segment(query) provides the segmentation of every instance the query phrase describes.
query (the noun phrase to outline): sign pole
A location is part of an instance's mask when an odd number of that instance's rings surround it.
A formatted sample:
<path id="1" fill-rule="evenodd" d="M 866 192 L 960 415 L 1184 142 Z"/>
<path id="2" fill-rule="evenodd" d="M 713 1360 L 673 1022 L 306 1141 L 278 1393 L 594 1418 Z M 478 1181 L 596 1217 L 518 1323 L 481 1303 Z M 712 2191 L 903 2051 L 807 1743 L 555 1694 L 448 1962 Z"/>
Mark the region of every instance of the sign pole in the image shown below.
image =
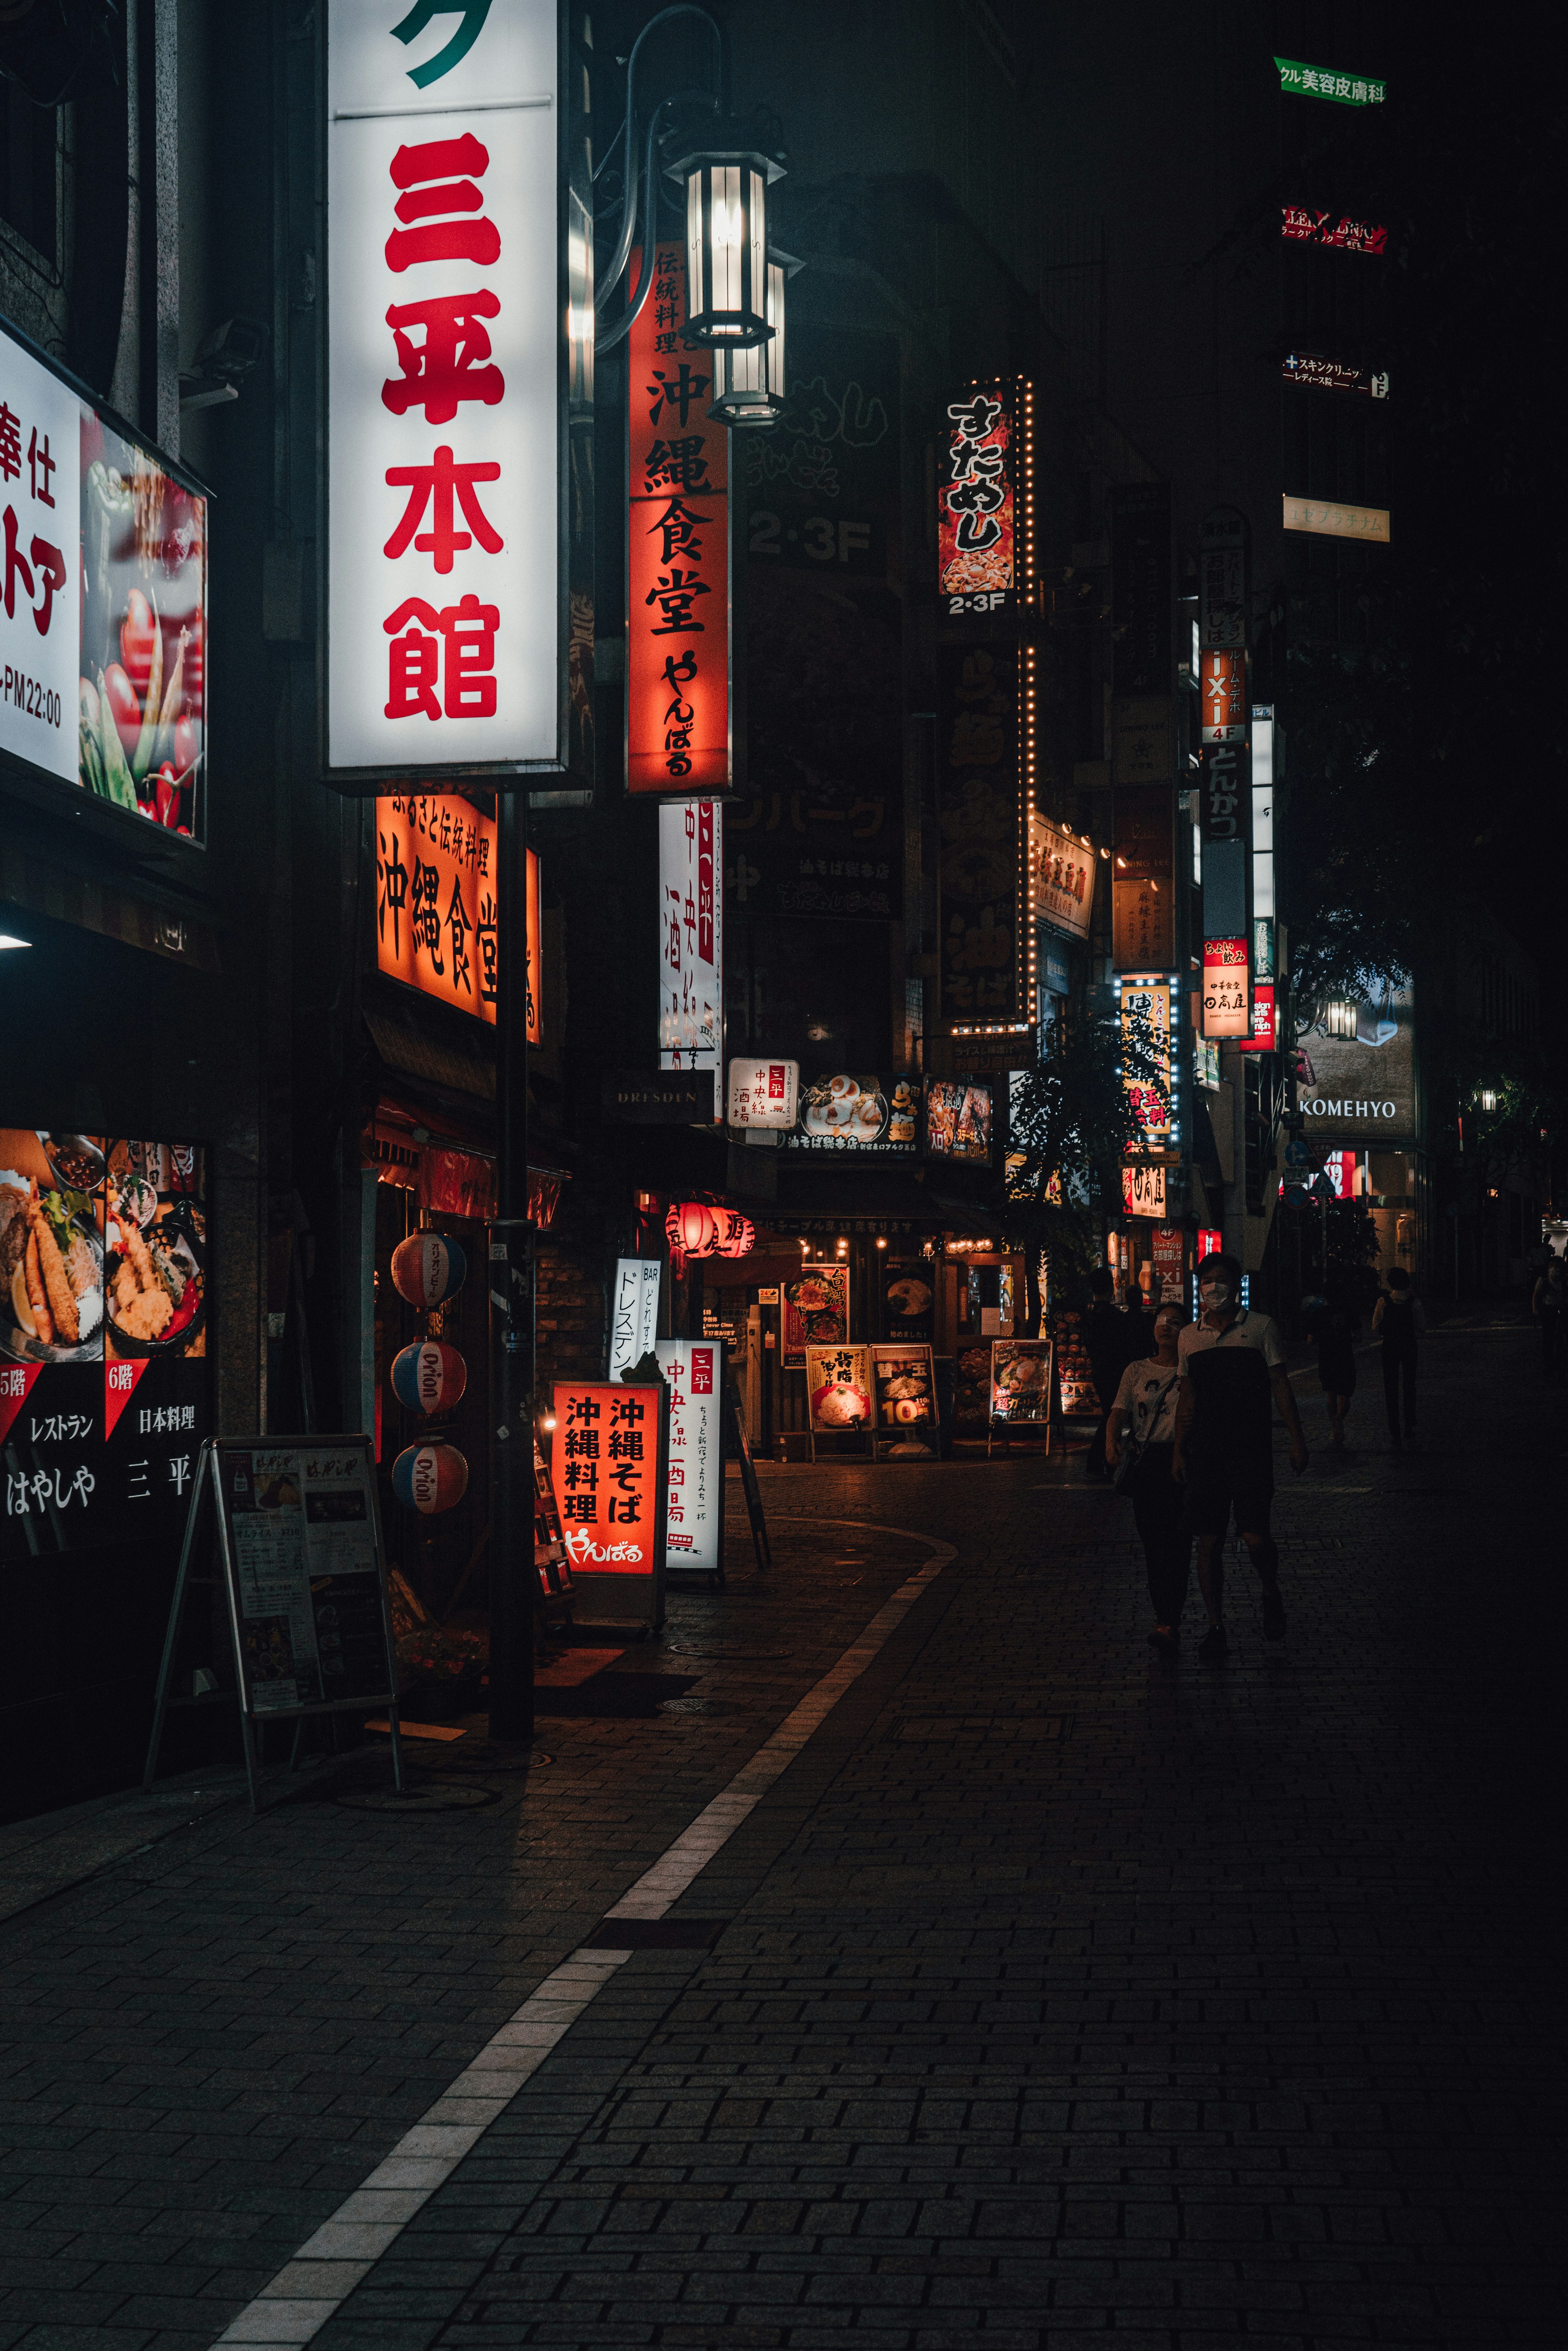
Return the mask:
<path id="1" fill-rule="evenodd" d="M 527 1744 L 534 1738 L 534 1657 L 533 1273 L 528 1209 L 527 1040 L 531 984 L 525 929 L 527 800 L 521 790 L 498 793 L 499 854 L 497 1069 L 497 1215 L 489 1230 L 488 1263 L 491 1349 L 489 1737 L 496 1741 Z"/>

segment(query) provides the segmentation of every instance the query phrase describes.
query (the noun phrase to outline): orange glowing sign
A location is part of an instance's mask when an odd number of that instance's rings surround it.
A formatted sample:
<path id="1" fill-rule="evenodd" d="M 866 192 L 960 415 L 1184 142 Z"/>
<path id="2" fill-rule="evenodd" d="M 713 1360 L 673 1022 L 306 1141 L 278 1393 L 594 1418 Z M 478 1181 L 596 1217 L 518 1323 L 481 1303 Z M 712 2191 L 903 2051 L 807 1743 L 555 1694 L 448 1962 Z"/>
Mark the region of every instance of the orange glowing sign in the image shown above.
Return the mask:
<path id="1" fill-rule="evenodd" d="M 627 784 L 630 794 L 708 795 L 732 785 L 727 430 L 706 415 L 714 394 L 712 354 L 683 336 L 686 312 L 685 256 L 681 243 L 655 246 L 653 287 L 630 336 L 627 686 Z"/>
<path id="2" fill-rule="evenodd" d="M 551 1471 L 566 1548 L 575 1574 L 654 1578 L 660 1570 L 666 1496 L 661 1479 L 662 1389 L 617 1384 L 555 1384 Z"/>
<path id="3" fill-rule="evenodd" d="M 376 800 L 377 967 L 382 973 L 494 1025 L 497 1019 L 497 833 L 496 820 L 459 795 L 410 795 Z M 538 858 L 527 852 L 528 1043 L 541 1043 L 539 888 Z"/>
<path id="4" fill-rule="evenodd" d="M 1241 651 L 1210 650 L 1201 654 L 1200 697 L 1202 707 L 1202 740 L 1204 744 L 1240 743 L 1246 738 L 1246 654 Z"/>

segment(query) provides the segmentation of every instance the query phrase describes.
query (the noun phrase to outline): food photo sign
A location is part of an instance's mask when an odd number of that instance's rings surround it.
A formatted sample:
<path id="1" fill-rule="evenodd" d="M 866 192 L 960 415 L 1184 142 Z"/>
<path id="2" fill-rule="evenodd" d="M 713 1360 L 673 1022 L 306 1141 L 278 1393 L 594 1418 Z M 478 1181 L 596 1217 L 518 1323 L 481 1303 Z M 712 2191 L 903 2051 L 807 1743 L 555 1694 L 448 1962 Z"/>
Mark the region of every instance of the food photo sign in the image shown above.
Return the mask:
<path id="1" fill-rule="evenodd" d="M 4 595 L 0 601 L 0 751 L 36 774 L 198 842 L 205 836 L 204 773 L 207 499 L 196 485 L 92 406 L 33 349 L 0 322 L 0 517 L 5 546 Z"/>
<path id="2" fill-rule="evenodd" d="M 808 1268 L 799 1279 L 783 1282 L 781 1350 L 785 1369 L 804 1369 L 808 1345 L 837 1345 L 850 1336 L 849 1270 L 848 1265 L 823 1265 Z"/>
<path id="3" fill-rule="evenodd" d="M 7 1560 L 126 1540 L 171 1538 L 183 1521 L 201 1443 L 212 1431 L 207 1364 L 208 1261 L 204 1150 L 202 1145 L 0 1127 L 0 1449 L 5 1484 L 0 1553 Z"/>
<path id="4" fill-rule="evenodd" d="M 879 1343 L 871 1349 L 875 1412 L 874 1449 L 880 1458 L 930 1458 L 937 1451 L 937 1427 L 932 1351 L 928 1345 L 902 1343 Z"/>
<path id="5" fill-rule="evenodd" d="M 1049 1426 L 1053 1406 L 1052 1343 L 1049 1340 L 1008 1339 L 993 1342 L 991 1352 L 992 1420 L 1015 1424 L 1027 1423 Z"/>
<path id="6" fill-rule="evenodd" d="M 914 1158 L 917 1144 L 918 1081 L 901 1075 L 858 1074 L 840 1071 L 801 1085 L 797 1126 L 785 1139 L 788 1150 Z"/>
<path id="7" fill-rule="evenodd" d="M 869 1350 L 864 1344 L 835 1347 L 807 1347 L 805 1364 L 810 1424 L 813 1455 L 819 1436 L 841 1436 L 872 1428 L 873 1416 Z"/>

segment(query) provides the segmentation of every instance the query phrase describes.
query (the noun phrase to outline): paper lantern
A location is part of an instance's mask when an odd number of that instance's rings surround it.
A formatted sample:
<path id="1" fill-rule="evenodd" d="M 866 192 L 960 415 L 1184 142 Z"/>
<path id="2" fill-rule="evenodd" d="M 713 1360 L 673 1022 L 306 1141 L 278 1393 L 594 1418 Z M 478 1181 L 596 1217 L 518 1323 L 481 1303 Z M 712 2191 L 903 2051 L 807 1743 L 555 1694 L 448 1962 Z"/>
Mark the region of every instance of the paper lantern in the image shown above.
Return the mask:
<path id="1" fill-rule="evenodd" d="M 734 1209 L 721 1209 L 716 1212 L 717 1231 L 716 1254 L 727 1259 L 738 1259 L 751 1252 L 755 1241 L 755 1228 L 750 1219 Z"/>
<path id="2" fill-rule="evenodd" d="M 416 1307 L 430 1311 L 459 1290 L 466 1276 L 465 1256 L 460 1245 L 438 1233 L 427 1231 L 409 1236 L 392 1253 L 392 1283 L 401 1296 Z"/>
<path id="3" fill-rule="evenodd" d="M 719 1228 L 712 1210 L 701 1203 L 685 1202 L 670 1206 L 665 1221 L 665 1232 L 672 1249 L 677 1256 L 705 1258 L 715 1254 L 717 1243 Z"/>
<path id="4" fill-rule="evenodd" d="M 390 1375 L 394 1392 L 405 1407 L 425 1414 L 451 1408 L 460 1401 L 466 1388 L 466 1363 L 455 1347 L 428 1339 L 404 1348 L 394 1359 Z"/>
<path id="5" fill-rule="evenodd" d="M 463 1453 L 449 1444 L 437 1443 L 411 1447 L 398 1456 L 392 1468 L 392 1492 L 402 1504 L 424 1515 L 435 1515 L 455 1507 L 465 1494 L 469 1468 Z"/>

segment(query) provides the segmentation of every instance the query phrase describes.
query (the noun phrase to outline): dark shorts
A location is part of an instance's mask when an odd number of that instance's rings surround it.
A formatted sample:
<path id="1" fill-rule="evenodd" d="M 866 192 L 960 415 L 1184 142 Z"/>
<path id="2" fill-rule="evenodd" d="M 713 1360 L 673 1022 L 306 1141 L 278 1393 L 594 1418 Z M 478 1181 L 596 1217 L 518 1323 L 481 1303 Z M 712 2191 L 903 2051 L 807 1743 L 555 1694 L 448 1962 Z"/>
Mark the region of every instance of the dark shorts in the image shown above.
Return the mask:
<path id="1" fill-rule="evenodd" d="M 1247 1468 L 1235 1471 L 1216 1468 L 1192 1471 L 1188 1484 L 1187 1523 L 1190 1532 L 1198 1538 L 1225 1537 L 1233 1514 L 1238 1533 L 1268 1534 L 1273 1489 L 1272 1474 Z"/>

